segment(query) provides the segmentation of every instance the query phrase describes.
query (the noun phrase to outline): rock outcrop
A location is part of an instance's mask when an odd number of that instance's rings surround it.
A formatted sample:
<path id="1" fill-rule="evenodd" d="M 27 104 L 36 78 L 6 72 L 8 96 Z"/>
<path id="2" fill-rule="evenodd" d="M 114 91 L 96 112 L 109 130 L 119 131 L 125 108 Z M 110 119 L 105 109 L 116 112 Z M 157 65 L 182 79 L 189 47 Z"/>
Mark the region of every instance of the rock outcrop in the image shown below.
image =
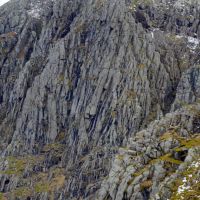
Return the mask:
<path id="1" fill-rule="evenodd" d="M 129 199 L 163 199 L 176 198 L 176 191 L 170 189 L 172 184 L 176 184 L 175 189 L 179 189 L 177 181 L 184 171 L 198 165 L 199 123 L 199 103 L 200 83 L 199 70 L 200 6 L 199 1 L 169 0 L 83 0 L 12 0 L 0 8 L 0 147 L 0 199 L 18 200 L 79 199 L 111 199 L 122 200 Z M 198 158 L 193 159 L 194 155 Z"/>

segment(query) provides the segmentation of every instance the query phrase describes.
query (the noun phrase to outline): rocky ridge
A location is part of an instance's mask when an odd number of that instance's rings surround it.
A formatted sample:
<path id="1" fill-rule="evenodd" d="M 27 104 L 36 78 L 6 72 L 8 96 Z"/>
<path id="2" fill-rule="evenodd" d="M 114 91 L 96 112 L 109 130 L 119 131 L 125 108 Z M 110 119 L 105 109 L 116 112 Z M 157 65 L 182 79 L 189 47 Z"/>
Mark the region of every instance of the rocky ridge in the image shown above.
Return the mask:
<path id="1" fill-rule="evenodd" d="M 42 1 L 12 0 L 0 8 L 0 106 L 1 110 L 0 119 L 0 148 L 1 152 L 0 173 L 0 187 L 2 199 L 61 199 L 142 199 L 157 198 L 166 199 L 177 195 L 175 191 L 170 191 L 168 185 L 172 184 L 188 165 L 186 161 L 193 162 L 193 154 L 198 158 L 199 122 L 199 40 L 200 36 L 199 15 L 199 1 L 169 0 L 145 0 L 141 1 L 133 0 L 89 0 L 85 1 L 77 0 L 48 0 Z M 119 153 L 111 167 L 112 159 L 119 149 Z M 162 172 L 160 176 L 156 171 Z M 138 171 L 141 167 L 142 172 Z"/>

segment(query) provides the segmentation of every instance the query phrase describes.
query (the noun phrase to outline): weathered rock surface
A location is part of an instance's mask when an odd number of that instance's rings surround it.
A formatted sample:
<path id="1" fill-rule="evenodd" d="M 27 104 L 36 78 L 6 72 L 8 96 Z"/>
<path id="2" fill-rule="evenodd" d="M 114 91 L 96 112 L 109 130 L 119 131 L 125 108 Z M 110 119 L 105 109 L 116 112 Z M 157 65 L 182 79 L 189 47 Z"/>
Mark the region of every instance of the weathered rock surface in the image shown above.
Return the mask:
<path id="1" fill-rule="evenodd" d="M 57 0 L 12 0 L 0 8 L 0 135 L 0 152 L 1 156 L 0 167 L 0 198 L 12 200 L 23 199 L 39 200 L 56 199 L 62 200 L 71 199 L 142 199 L 157 198 L 166 199 L 175 193 L 166 189 L 179 174 L 181 168 L 186 167 L 183 158 L 190 159 L 194 154 L 198 156 L 198 152 L 194 151 L 197 147 L 199 128 L 199 89 L 200 83 L 199 70 L 200 6 L 198 1 L 170 0 L 141 1 L 133 0 Z M 187 145 L 187 137 L 189 141 L 195 142 L 195 146 Z M 117 157 L 112 165 L 112 159 L 118 151 Z"/>
<path id="2" fill-rule="evenodd" d="M 191 168 L 195 171 L 188 170 L 193 163 L 199 162 L 200 151 L 199 146 L 200 141 L 199 130 L 199 104 L 192 104 L 179 110 L 166 115 L 163 119 L 155 121 L 149 125 L 147 129 L 139 132 L 134 137 L 130 138 L 126 147 L 120 148 L 119 153 L 114 160 L 112 168 L 107 179 L 104 180 L 97 199 L 118 199 L 116 200 L 129 199 L 133 200 L 136 199 L 182 199 L 180 196 L 183 195 L 183 199 L 193 199 L 199 197 L 199 177 L 197 176 L 193 186 L 197 189 L 188 194 L 187 198 L 184 195 L 187 194 L 185 190 L 179 193 L 178 187 L 184 182 L 183 175 L 188 176 L 187 179 L 191 178 L 190 174 L 195 177 L 199 172 L 199 163 L 195 169 Z"/>

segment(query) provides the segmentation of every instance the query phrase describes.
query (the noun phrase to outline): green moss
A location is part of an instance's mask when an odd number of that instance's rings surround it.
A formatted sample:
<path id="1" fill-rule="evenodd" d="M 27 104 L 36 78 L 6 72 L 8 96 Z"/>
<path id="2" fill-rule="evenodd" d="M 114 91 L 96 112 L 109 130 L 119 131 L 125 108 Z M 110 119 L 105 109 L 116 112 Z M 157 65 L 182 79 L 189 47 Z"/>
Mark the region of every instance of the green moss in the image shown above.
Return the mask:
<path id="1" fill-rule="evenodd" d="M 64 74 L 60 74 L 58 77 L 58 83 L 61 83 L 59 84 L 63 83 L 65 77 Z"/>
<path id="2" fill-rule="evenodd" d="M 25 187 L 20 187 L 22 188 L 19 188 L 13 191 L 12 194 L 13 195 L 16 197 L 20 198 L 21 197 L 25 197 L 30 196 L 32 192 L 29 188 Z"/>
<path id="3" fill-rule="evenodd" d="M 146 171 L 148 170 L 149 166 L 148 164 L 147 166 L 143 168 L 139 171 L 132 174 L 133 177 L 136 177 L 141 175 Z"/>
<path id="4" fill-rule="evenodd" d="M 168 162 L 170 164 L 168 167 L 172 166 L 170 165 L 172 164 L 174 164 L 179 165 L 183 162 L 179 160 L 173 158 L 171 154 L 169 153 L 170 154 L 166 154 L 158 158 L 151 160 L 149 163 L 153 165 L 158 162 L 161 161 L 162 161 L 166 162 L 165 166 L 167 167 L 167 164 Z"/>
<path id="5" fill-rule="evenodd" d="M 36 184 L 34 189 L 36 193 L 48 192 L 49 190 L 49 184 L 47 183 L 38 183 Z"/>
<path id="6" fill-rule="evenodd" d="M 165 155 L 160 157 L 159 159 L 163 161 L 168 162 L 172 164 L 180 165 L 182 162 L 182 161 L 174 159 L 171 154 L 167 154 Z"/>
<path id="7" fill-rule="evenodd" d="M 12 175 L 16 174 L 16 171 L 15 170 L 11 170 L 7 169 L 9 170 L 1 171 L 0 174 Z"/>
<path id="8" fill-rule="evenodd" d="M 45 151 L 43 152 L 48 152 L 52 150 L 55 151 L 62 151 L 63 149 L 63 145 L 59 143 L 53 143 L 45 145 L 43 149 Z"/>
<path id="9" fill-rule="evenodd" d="M 3 194 L 1 192 L 0 194 L 0 200 L 3 200 L 4 198 Z"/>
<path id="10" fill-rule="evenodd" d="M 4 170 L 6 171 L 1 171 L 0 174 L 4 174 L 11 175 L 16 174 L 14 175 L 19 175 L 24 171 L 26 164 L 26 160 L 24 159 L 19 158 L 10 156 L 10 157 L 7 158 L 8 164 L 8 169 Z"/>
<path id="11" fill-rule="evenodd" d="M 195 137 L 197 138 L 185 139 L 180 139 L 180 141 L 181 145 L 189 149 L 190 148 L 192 148 L 200 146 L 200 137 Z"/>
<path id="12" fill-rule="evenodd" d="M 166 141 L 172 138 L 175 139 L 177 139 L 178 135 L 175 131 L 173 131 L 169 132 L 171 131 L 164 133 L 160 138 L 161 141 Z"/>
<path id="13" fill-rule="evenodd" d="M 57 173 L 55 170 L 53 174 L 54 177 L 50 180 L 49 181 L 45 178 L 43 177 L 38 183 L 34 185 L 34 191 L 37 193 L 41 193 L 46 192 L 50 193 L 54 191 L 55 191 L 55 189 L 63 187 L 65 180 L 65 176 L 63 174 L 59 174 L 62 172 L 65 172 L 61 169 L 60 168 L 60 172 L 57 169 Z"/>
<path id="14" fill-rule="evenodd" d="M 176 152 L 179 152 L 185 149 L 195 148 L 196 147 L 200 146 L 200 137 L 191 138 L 187 139 L 188 138 L 179 137 L 178 140 L 180 144 L 180 146 L 174 149 Z"/>
<path id="15" fill-rule="evenodd" d="M 161 141 L 165 141 L 171 139 L 171 138 L 177 140 L 180 144 L 181 145 L 173 150 L 177 151 L 181 151 L 183 148 L 187 148 L 188 149 L 200 146 L 200 137 L 197 135 L 196 137 L 186 138 L 179 136 L 177 132 L 175 131 L 170 131 L 172 132 L 167 132 L 163 134 L 160 138 Z"/>

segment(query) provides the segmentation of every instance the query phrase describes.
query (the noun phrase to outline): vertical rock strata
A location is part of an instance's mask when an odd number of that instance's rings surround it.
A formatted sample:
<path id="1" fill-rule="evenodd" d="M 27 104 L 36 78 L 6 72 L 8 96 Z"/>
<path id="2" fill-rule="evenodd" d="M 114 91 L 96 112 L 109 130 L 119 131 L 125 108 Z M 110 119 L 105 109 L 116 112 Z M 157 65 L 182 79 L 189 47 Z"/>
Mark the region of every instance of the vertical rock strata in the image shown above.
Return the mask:
<path id="1" fill-rule="evenodd" d="M 181 198 L 181 193 L 175 193 L 185 187 L 184 180 L 191 178 L 188 173 L 182 181 L 183 174 L 187 169 L 199 171 L 199 125 L 200 70 L 199 66 L 200 10 L 200 5 L 198 1 L 170 0 L 87 0 L 83 1 L 79 0 L 12 0 L 0 8 L 0 156 L 0 200 L 46 200 L 53 199 L 57 200 L 76 199 L 97 200 L 174 199 Z M 198 186 L 190 184 L 194 190 Z"/>

